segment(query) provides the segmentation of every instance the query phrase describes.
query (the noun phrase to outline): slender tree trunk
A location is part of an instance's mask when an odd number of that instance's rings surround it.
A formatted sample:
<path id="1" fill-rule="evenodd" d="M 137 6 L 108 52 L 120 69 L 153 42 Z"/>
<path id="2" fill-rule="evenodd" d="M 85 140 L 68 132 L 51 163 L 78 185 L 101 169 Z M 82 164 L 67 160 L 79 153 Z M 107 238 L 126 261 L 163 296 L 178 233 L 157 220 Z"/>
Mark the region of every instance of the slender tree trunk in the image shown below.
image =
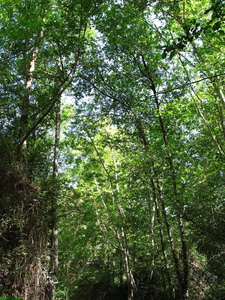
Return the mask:
<path id="1" fill-rule="evenodd" d="M 151 209 L 150 213 L 151 221 L 150 219 L 151 225 L 151 237 L 152 253 L 152 269 L 149 274 L 149 278 L 148 282 L 149 284 L 152 280 L 154 271 L 155 261 L 155 251 L 154 251 L 156 247 L 155 242 L 155 214 L 156 208 L 155 203 L 154 203 Z M 149 198 L 150 200 L 150 197 Z"/>
<path id="2" fill-rule="evenodd" d="M 25 149 L 27 144 L 27 140 L 24 137 L 26 136 L 29 118 L 29 108 L 30 104 L 29 101 L 30 95 L 30 91 L 32 84 L 33 79 L 33 75 L 35 68 L 35 63 L 37 58 L 38 52 L 38 46 L 36 46 L 33 51 L 31 57 L 30 63 L 28 68 L 26 71 L 26 78 L 25 89 L 23 98 L 22 102 L 22 106 L 20 122 L 20 127 L 19 138 L 21 145 L 19 146 L 23 149 Z M 43 36 L 44 29 L 42 28 L 38 35 L 37 40 L 39 42 Z"/>
<path id="3" fill-rule="evenodd" d="M 155 162 L 151 161 L 150 177 L 150 182 L 154 203 L 154 209 L 156 213 L 157 220 L 159 227 L 161 246 L 163 257 L 165 268 L 167 280 L 169 287 L 169 294 L 171 299 L 173 299 L 173 295 L 172 291 L 173 287 L 172 283 L 171 274 L 165 243 L 165 238 L 163 230 L 161 217 L 158 199 L 158 195 L 156 187 L 156 183 L 154 181 L 154 163 Z M 145 150 L 147 151 L 149 147 L 141 122 L 137 119 L 135 120 L 136 126 L 139 132 L 139 136 L 141 141 L 144 146 Z M 154 238 L 154 228 L 153 229 L 154 221 L 154 217 L 153 217 L 151 230 Z M 162 272 L 163 278 L 163 282 L 164 290 L 166 290 L 166 284 L 164 279 L 164 275 Z M 154 243 L 154 239 L 152 241 L 153 245 Z M 145 174 L 148 176 L 149 174 Z"/>
<path id="4" fill-rule="evenodd" d="M 58 100 L 56 103 L 56 115 L 55 132 L 55 139 L 54 154 L 53 171 L 53 178 L 54 180 L 57 179 L 58 175 L 59 157 L 59 149 L 60 135 L 60 131 L 61 113 L 61 100 L 60 96 Z"/>
<path id="5" fill-rule="evenodd" d="M 53 276 L 57 281 L 58 263 L 58 237 L 57 206 L 57 200 L 55 197 L 52 201 L 52 207 L 53 211 L 52 220 L 52 250 L 51 248 L 52 254 L 51 252 L 52 260 L 52 272 Z M 55 140 L 54 156 L 53 171 L 53 179 L 56 180 L 58 176 L 59 156 L 59 151 L 60 133 L 60 129 L 61 113 L 60 108 L 61 110 L 61 100 L 60 97 L 56 104 L 56 119 Z M 53 295 L 52 300 L 54 300 L 55 288 L 55 284 L 54 286 Z"/>
<path id="6" fill-rule="evenodd" d="M 116 230 L 116 226 L 115 229 L 114 228 L 120 247 L 120 248 L 123 254 L 123 258 L 124 270 L 127 278 L 128 292 L 128 300 L 134 300 L 134 295 L 137 291 L 137 287 L 136 284 L 130 265 L 130 258 L 127 241 L 125 228 L 124 225 L 124 212 L 121 206 L 120 201 L 120 191 L 118 181 L 117 167 L 114 155 L 113 156 L 115 175 L 115 183 L 113 182 L 111 177 L 103 160 L 102 159 L 94 142 L 91 138 L 93 146 L 99 158 L 99 160 L 106 174 L 109 181 L 113 199 L 113 203 L 115 203 L 118 212 L 120 223 L 121 237 Z M 111 213 L 103 199 L 102 199 L 104 207 L 106 207 L 109 213 L 110 217 L 110 218 L 113 222 L 113 218 Z M 114 221 L 113 224 L 114 226 Z"/>
<path id="7" fill-rule="evenodd" d="M 166 227 L 168 237 L 170 245 L 171 251 L 173 257 L 175 270 L 179 284 L 179 285 L 183 291 L 183 282 L 182 277 L 179 266 L 179 261 L 177 257 L 174 243 L 169 223 L 167 218 L 166 211 L 164 203 L 164 201 L 162 193 L 162 189 L 157 183 L 157 189 L 159 194 L 162 210 L 162 212 L 164 220 Z"/>
<path id="8" fill-rule="evenodd" d="M 169 291 L 171 299 L 173 298 L 172 291 L 173 286 L 172 284 L 170 267 L 169 265 L 167 253 L 166 249 L 164 232 L 163 231 L 161 218 L 159 206 L 158 201 L 155 184 L 154 181 L 153 177 L 151 175 L 151 183 L 152 191 L 155 207 L 157 219 L 157 221 L 159 225 L 159 229 L 161 245 L 163 256 L 165 266 L 166 274 L 167 279 L 169 287 L 170 287 Z M 164 282 L 164 287 L 166 286 Z"/>
<path id="9" fill-rule="evenodd" d="M 119 215 L 121 223 L 122 239 L 123 245 L 124 263 L 127 277 L 128 287 L 128 300 L 133 300 L 134 298 L 135 293 L 137 292 L 137 288 L 135 280 L 132 271 L 130 267 L 130 258 L 127 241 L 126 232 L 125 232 L 123 219 L 124 213 L 121 207 L 119 198 L 120 192 L 118 181 L 118 176 L 117 167 L 114 155 L 113 156 L 114 166 L 116 183 L 116 187 L 117 195 L 113 195 L 115 198 L 115 202 L 116 202 Z"/>
<path id="10" fill-rule="evenodd" d="M 46 300 L 54 300 L 55 298 L 55 291 L 56 287 L 58 266 L 58 241 L 57 206 L 57 199 L 54 194 L 54 192 L 53 191 L 51 214 L 52 212 L 51 219 L 51 227 L 52 225 L 51 232 L 50 265 L 49 269 L 50 277 L 46 291 Z M 59 153 L 60 131 L 60 126 L 61 112 L 60 110 L 61 106 L 61 102 L 60 98 L 59 98 L 56 104 L 56 112 L 55 135 L 54 155 L 53 168 L 53 182 L 56 183 L 56 180 L 58 176 Z"/>
<path id="11" fill-rule="evenodd" d="M 180 233 L 182 248 L 182 254 L 183 274 L 181 275 L 180 267 L 179 266 L 179 262 L 176 255 L 172 239 L 170 239 L 170 231 L 168 227 L 167 230 L 170 241 L 171 248 L 174 260 L 177 277 L 180 286 L 181 292 L 181 299 L 187 299 L 188 295 L 188 278 L 189 274 L 188 267 L 187 248 L 184 234 L 183 217 L 181 212 L 179 210 L 178 215 L 178 224 Z M 168 139 L 165 126 L 164 121 L 161 114 L 159 101 L 157 95 L 156 88 L 148 67 L 145 61 L 144 56 L 142 56 L 142 61 L 144 66 L 145 72 L 144 72 L 148 79 L 150 83 L 159 117 L 159 123 L 164 142 L 165 146 L 168 147 Z M 173 163 L 173 160 L 170 152 L 169 151 L 167 158 L 170 168 L 171 177 L 173 185 L 175 199 L 179 204 L 176 182 L 176 174 Z M 162 202 L 162 191 L 159 191 Z M 165 210 L 164 211 L 164 218 L 166 217 Z"/>

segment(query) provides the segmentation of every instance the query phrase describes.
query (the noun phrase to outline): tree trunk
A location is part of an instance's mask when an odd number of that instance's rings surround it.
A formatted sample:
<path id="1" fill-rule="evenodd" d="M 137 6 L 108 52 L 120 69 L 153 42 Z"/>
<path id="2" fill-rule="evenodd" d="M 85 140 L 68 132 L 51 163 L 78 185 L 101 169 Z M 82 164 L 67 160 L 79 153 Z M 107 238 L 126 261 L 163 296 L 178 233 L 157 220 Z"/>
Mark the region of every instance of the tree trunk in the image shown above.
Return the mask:
<path id="1" fill-rule="evenodd" d="M 115 175 L 115 182 L 113 182 L 111 177 L 103 160 L 102 159 L 94 142 L 91 138 L 93 146 L 99 158 L 99 160 L 104 170 L 109 181 L 113 200 L 113 203 L 115 203 L 117 209 L 120 222 L 120 227 L 121 235 L 119 235 L 115 226 L 115 233 L 117 237 L 117 239 L 119 243 L 120 249 L 123 255 L 123 262 L 125 274 L 126 274 L 128 290 L 128 300 L 134 300 L 134 295 L 136 291 L 137 293 L 137 288 L 135 280 L 132 271 L 130 267 L 130 258 L 127 241 L 125 228 L 124 225 L 124 212 L 121 206 L 120 201 L 120 191 L 118 181 L 118 176 L 116 163 L 115 158 L 113 153 L 112 152 L 113 156 Z M 111 219 L 114 226 L 113 218 L 110 211 L 105 203 L 103 197 L 102 199 L 103 205 L 107 208 Z M 97 187 L 99 191 L 100 192 L 99 188 Z M 97 181 L 96 184 L 97 186 Z M 97 211 L 96 212 L 98 215 Z"/>
<path id="2" fill-rule="evenodd" d="M 26 71 L 26 78 L 25 89 L 23 98 L 22 102 L 22 106 L 20 122 L 20 130 L 19 134 L 20 146 L 23 149 L 25 149 L 27 144 L 27 140 L 25 138 L 26 135 L 29 118 L 29 105 L 30 105 L 29 101 L 30 95 L 30 91 L 32 84 L 33 77 L 33 73 L 35 69 L 35 63 L 37 58 L 38 52 L 38 48 L 36 45 L 31 55 L 31 59 L 30 62 L 29 67 Z M 37 42 L 39 42 L 43 36 L 44 29 L 42 27 L 42 29 L 39 33 L 37 38 Z"/>
<path id="3" fill-rule="evenodd" d="M 161 218 L 159 206 L 158 201 L 155 184 L 152 175 L 151 178 L 151 183 L 152 191 L 154 202 L 156 212 L 157 220 L 159 225 L 159 229 L 161 245 L 163 256 L 165 267 L 167 280 L 168 282 L 168 286 L 170 287 L 169 291 L 171 299 L 173 298 L 172 291 L 173 286 L 172 284 L 170 268 L 167 255 L 165 241 L 164 233 L 163 231 Z M 166 286 L 164 282 L 164 288 Z"/>
<path id="4" fill-rule="evenodd" d="M 167 254 L 166 249 L 165 240 L 162 223 L 159 205 L 158 201 L 158 197 L 157 193 L 156 184 L 154 181 L 154 162 L 150 161 L 151 165 L 150 174 L 146 174 L 146 177 L 150 176 L 150 182 L 154 203 L 154 209 L 156 213 L 157 221 L 159 225 L 159 229 L 161 245 L 166 274 L 168 284 L 170 288 L 169 290 L 170 298 L 173 299 L 173 295 L 172 290 L 173 286 L 172 284 L 171 273 Z M 139 136 L 141 141 L 144 146 L 145 150 L 147 151 L 149 147 L 141 122 L 137 119 L 135 120 L 136 126 L 139 132 Z M 152 243 L 154 246 L 154 227 L 153 229 L 154 221 L 154 214 L 151 222 L 152 226 L 151 228 L 152 236 Z M 162 272 L 164 290 L 166 290 L 166 284 L 164 279 L 164 275 Z M 164 213 L 163 211 L 163 215 L 164 217 Z M 165 217 L 164 220 L 165 222 Z M 167 226 L 168 228 L 168 223 Z"/>
<path id="5" fill-rule="evenodd" d="M 55 286 L 57 281 L 58 261 L 58 237 L 57 214 L 57 199 L 54 195 L 54 191 L 53 193 L 52 200 L 52 206 L 51 211 L 52 215 L 51 219 L 51 223 L 52 229 L 51 227 L 50 256 L 50 263 L 49 272 L 50 277 L 46 290 L 46 300 L 54 300 L 55 298 Z M 56 112 L 55 135 L 54 155 L 53 168 L 53 182 L 56 183 L 56 180 L 58 176 L 59 153 L 60 131 L 60 126 L 61 112 L 60 110 L 61 106 L 61 102 L 60 98 L 59 98 L 56 104 Z"/>
<path id="6" fill-rule="evenodd" d="M 183 274 L 181 275 L 180 267 L 179 266 L 179 262 L 176 255 L 175 250 L 171 236 L 168 226 L 169 225 L 166 221 L 168 235 L 169 237 L 171 248 L 172 253 L 175 265 L 176 273 L 178 281 L 180 286 L 181 294 L 181 299 L 187 299 L 188 291 L 188 278 L 189 274 L 188 267 L 187 248 L 184 234 L 183 217 L 181 211 L 178 212 L 178 224 L 180 233 L 182 248 L 182 254 Z M 145 61 L 144 56 L 142 56 L 142 60 L 145 71 L 144 73 L 147 77 L 150 83 L 159 117 L 159 123 L 164 142 L 165 146 L 168 147 L 168 139 L 166 131 L 166 127 L 163 120 L 160 109 L 160 104 L 158 99 L 155 85 L 150 73 L 149 69 Z M 173 185 L 174 194 L 177 204 L 179 204 L 176 182 L 176 174 L 173 163 L 173 160 L 170 152 L 169 151 L 167 158 L 170 168 L 170 172 Z M 160 191 L 158 186 L 158 191 L 161 199 L 162 209 L 164 205 L 163 203 L 162 191 Z M 164 219 L 166 217 L 165 208 L 163 210 Z"/>

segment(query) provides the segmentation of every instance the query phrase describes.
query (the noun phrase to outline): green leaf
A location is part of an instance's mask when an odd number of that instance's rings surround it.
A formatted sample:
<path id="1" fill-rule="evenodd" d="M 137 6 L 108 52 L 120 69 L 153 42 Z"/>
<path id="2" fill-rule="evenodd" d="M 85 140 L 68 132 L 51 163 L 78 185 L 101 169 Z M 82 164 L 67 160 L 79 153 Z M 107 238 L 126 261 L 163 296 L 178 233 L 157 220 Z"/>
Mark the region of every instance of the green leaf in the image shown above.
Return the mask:
<path id="1" fill-rule="evenodd" d="M 176 55 L 176 51 L 174 49 L 170 54 L 169 60 L 170 58 L 170 60 Z"/>
<path id="2" fill-rule="evenodd" d="M 162 55 L 161 54 L 157 54 L 156 57 L 156 61 L 158 61 L 162 59 Z"/>

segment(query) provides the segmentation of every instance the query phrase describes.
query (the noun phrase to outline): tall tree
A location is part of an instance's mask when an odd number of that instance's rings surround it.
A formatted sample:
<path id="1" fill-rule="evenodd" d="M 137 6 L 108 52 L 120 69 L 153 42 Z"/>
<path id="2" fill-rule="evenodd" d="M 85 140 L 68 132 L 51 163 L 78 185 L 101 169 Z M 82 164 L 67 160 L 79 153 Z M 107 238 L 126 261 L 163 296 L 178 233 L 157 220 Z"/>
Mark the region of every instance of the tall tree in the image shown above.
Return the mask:
<path id="1" fill-rule="evenodd" d="M 207 225 L 211 214 L 210 203 L 204 220 L 200 221 L 190 208 L 197 207 L 191 199 L 199 196 L 198 192 L 203 189 L 197 178 L 205 178 L 205 170 L 214 159 L 211 155 L 206 159 L 203 153 L 208 156 L 210 149 L 219 149 L 220 162 L 222 151 L 222 140 L 218 138 L 220 134 L 216 128 L 218 123 L 215 119 L 223 120 L 222 106 L 214 103 L 213 98 L 203 92 L 204 87 L 209 87 L 208 81 L 224 74 L 200 74 L 202 69 L 199 58 L 195 61 L 197 47 L 203 53 L 202 45 L 207 30 L 216 29 L 215 20 L 210 19 L 209 12 L 214 10 L 213 4 L 207 11 L 208 0 L 199 9 L 196 2 L 188 8 L 183 0 L 179 3 L 164 3 L 160 0 L 146 6 L 140 7 L 131 2 L 123 3 L 111 3 L 103 4 L 99 13 L 99 18 L 95 19 L 96 27 L 102 34 L 93 48 L 88 51 L 93 63 L 84 66 L 79 83 L 86 90 L 94 91 L 93 119 L 97 119 L 101 116 L 110 115 L 112 123 L 120 127 L 120 133 L 127 134 L 129 142 L 134 145 L 133 150 L 139 147 L 138 156 L 146 155 L 142 165 L 138 165 L 141 171 L 147 165 L 149 170 L 144 172 L 146 181 L 150 187 L 150 198 L 154 199 L 152 207 L 156 211 L 162 247 L 161 255 L 167 269 L 165 286 L 172 290 L 170 297 L 179 297 L 185 300 L 192 289 L 191 278 L 194 268 L 192 262 L 192 254 L 187 242 L 191 237 L 190 232 L 193 228 L 211 231 L 215 239 L 218 233 Z M 120 145 L 127 158 L 131 155 L 127 148 L 128 141 L 121 141 Z M 218 113 L 218 118 L 214 118 L 213 112 L 207 109 L 212 103 Z M 206 145 L 209 137 L 211 146 L 205 151 L 201 148 L 202 143 Z M 191 170 L 198 168 L 198 174 L 191 176 Z M 194 17 L 197 13 L 201 17 L 198 23 Z M 191 187 L 193 192 L 193 185 L 196 193 L 192 194 Z M 222 134 L 223 126 L 219 124 Z M 88 116 L 85 122 L 90 122 Z M 165 251 L 170 245 L 170 251 Z M 203 27 L 206 21 L 208 26 Z M 87 110 L 91 108 L 87 104 Z"/>
<path id="2" fill-rule="evenodd" d="M 224 2 L 219 0 L 145 1 L 83 1 L 79 0 L 63 1 L 41 1 L 37 3 L 30 1 L 0 1 L 1 29 L 0 91 L 1 95 L 0 146 L 1 158 L 1 200 L 1 250 L 4 254 L 1 260 L 4 289 L 2 295 L 22 296 L 26 299 L 60 298 L 103 298 L 154 299 L 223 298 L 223 285 L 225 280 L 222 268 L 224 261 L 224 224 L 223 220 L 224 208 L 223 190 L 224 186 L 224 100 Z M 74 105 L 63 131 L 63 139 L 60 143 L 62 167 L 59 173 L 60 102 L 65 94 L 74 100 Z M 59 224 L 59 288 L 54 288 L 57 275 L 57 220 Z M 62 107 L 62 121 L 66 113 L 66 108 Z"/>
<path id="3" fill-rule="evenodd" d="M 1 151 L 5 158 L 1 167 L 3 176 L 1 186 L 9 184 L 10 190 L 2 190 L 2 197 L 6 202 L 6 208 L 3 204 L 1 225 L 3 231 L 4 243 L 12 243 L 1 262 L 8 271 L 4 284 L 3 294 L 20 295 L 26 298 L 43 299 L 44 290 L 47 284 L 48 272 L 48 258 L 49 252 L 47 248 L 49 236 L 49 231 L 56 232 L 56 198 L 51 198 L 51 191 L 48 183 L 49 163 L 52 158 L 51 150 L 54 146 L 51 131 L 54 126 L 54 116 L 58 100 L 74 80 L 81 56 L 87 44 L 88 36 L 86 32 L 90 16 L 96 4 L 85 1 L 72 1 L 68 3 L 59 1 L 39 1 L 35 3 L 31 1 L 18 1 L 14 4 L 10 1 L 1 1 L 0 5 L 2 18 L 1 28 L 3 28 L 1 50 L 3 58 L 1 62 L 1 84 L 0 88 L 2 100 L 1 107 Z M 50 277 L 56 274 L 57 257 L 56 236 L 52 240 L 51 266 L 52 265 Z M 53 175 L 55 182 L 57 175 L 57 154 L 59 130 L 59 119 L 57 116 Z M 18 187 L 17 192 L 22 194 L 20 201 L 16 202 L 11 183 L 5 184 L 5 178 L 10 182 L 10 176 L 15 177 L 15 186 L 22 184 L 23 188 Z M 18 254 L 7 268 L 7 263 L 13 250 Z M 40 193 L 29 183 L 28 178 L 39 184 Z M 20 225 L 13 224 L 17 218 L 22 220 Z M 54 299 L 54 285 L 50 297 Z M 17 237 L 13 243 L 11 239 L 13 234 Z M 13 271 L 18 270 L 19 274 Z"/>

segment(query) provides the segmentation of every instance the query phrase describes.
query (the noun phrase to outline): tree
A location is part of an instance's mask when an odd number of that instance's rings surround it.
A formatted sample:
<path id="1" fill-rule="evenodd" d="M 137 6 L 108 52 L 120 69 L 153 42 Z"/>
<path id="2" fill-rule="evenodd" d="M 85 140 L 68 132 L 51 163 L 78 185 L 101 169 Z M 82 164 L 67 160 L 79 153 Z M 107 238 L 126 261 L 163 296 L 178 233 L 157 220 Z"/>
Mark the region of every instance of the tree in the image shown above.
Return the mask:
<path id="1" fill-rule="evenodd" d="M 221 266 L 224 262 L 223 214 L 224 158 L 224 72 L 224 8 L 223 1 L 145 1 L 141 3 L 130 0 L 125 2 L 111 1 L 72 1 L 25 2 L 1 2 L 1 14 L 6 17 L 2 22 L 2 37 L 0 69 L 2 80 L 0 86 L 2 99 L 0 148 L 2 155 L 1 198 L 6 200 L 2 206 L 1 236 L 3 256 L 1 263 L 8 273 L 4 280 L 4 286 L 11 287 L 11 294 L 39 299 L 43 293 L 47 299 L 51 280 L 56 277 L 57 251 L 56 224 L 59 220 L 59 287 L 51 286 L 50 298 L 115 299 L 154 299 L 223 298 L 224 275 Z M 67 109 L 62 100 L 64 95 L 74 100 L 73 108 Z M 61 126 L 63 139 L 59 142 L 59 116 L 62 110 Z M 57 166 L 59 162 L 58 148 L 60 148 L 61 169 Z M 19 203 L 12 189 L 20 193 Z M 9 248 L 12 233 L 16 238 Z M 29 255 L 25 254 L 29 247 L 33 248 Z M 34 269 L 43 275 L 38 277 L 34 273 Z M 39 260 L 34 260 L 34 253 L 38 253 Z M 17 281 L 20 275 L 27 279 Z M 19 288 L 24 286 L 26 291 L 20 292 Z M 17 226 L 17 219 L 24 220 Z"/>
<path id="2" fill-rule="evenodd" d="M 4 282 L 3 296 L 6 292 L 27 298 L 43 299 L 48 276 L 48 257 L 49 253 L 47 246 L 50 235 L 49 230 L 53 225 L 51 213 L 52 207 L 54 207 L 53 215 L 56 215 L 56 207 L 51 194 L 49 172 L 51 158 L 51 150 L 54 146 L 54 142 L 51 138 L 51 131 L 54 126 L 54 118 L 55 110 L 59 111 L 59 106 L 56 105 L 63 92 L 71 85 L 75 77 L 81 55 L 85 48 L 88 37 L 86 33 L 89 18 L 94 7 L 94 3 L 75 1 L 69 3 L 53 1 L 39 1 L 38 3 L 18 1 L 14 3 L 7 1 L 1 3 L 1 15 L 4 15 L 2 38 L 1 52 L 4 58 L 1 62 L 1 94 L 2 98 L 1 127 L 1 152 L 5 158 L 1 167 L 3 176 L 1 186 L 9 186 L 8 192 L 4 187 L 1 196 L 9 210 L 3 207 L 1 219 L 4 244 L 13 243 L 5 252 L 2 264 L 5 269 L 4 274 L 9 274 Z M 55 151 L 54 166 L 54 178 L 57 178 L 57 151 Z M 17 192 L 22 194 L 19 202 L 15 201 L 14 185 Z M 29 181 L 29 179 L 42 185 L 35 188 Z M 13 251 L 19 252 L 15 260 L 11 259 Z M 58 149 L 58 137 L 55 138 L 55 149 Z M 21 219 L 21 224 L 15 225 L 16 219 Z M 16 236 L 15 243 L 11 241 L 12 235 Z M 15 182 L 10 182 L 11 175 Z M 6 261 L 10 261 L 8 267 Z M 55 255 L 58 250 L 54 249 Z M 32 251 L 28 248 L 32 246 Z M 21 183 L 22 187 L 17 186 Z M 28 257 L 26 252 L 30 253 Z"/>
<path id="3" fill-rule="evenodd" d="M 100 17 L 96 20 L 96 27 L 101 33 L 100 38 L 103 44 L 95 44 L 89 52 L 93 62 L 83 67 L 79 83 L 83 86 L 83 90 L 89 90 L 94 96 L 93 119 L 99 120 L 102 116 L 110 115 L 112 123 L 120 127 L 120 132 L 128 137 L 119 144 L 127 159 L 131 155 L 126 145 L 131 143 L 132 152 L 139 148 L 138 157 L 144 157 L 143 164 L 138 164 L 139 174 L 145 174 L 144 182 L 148 189 L 153 203 L 150 207 L 156 212 L 161 246 L 160 252 L 165 263 L 166 276 L 165 285 L 165 290 L 171 288 L 170 297 L 187 298 L 190 291 L 195 292 L 191 283 L 191 276 L 196 270 L 192 263 L 193 255 L 190 248 L 185 245 L 190 242 L 193 226 L 197 229 L 211 231 L 211 240 L 216 240 L 217 232 L 206 225 L 212 217 L 210 200 L 204 220 L 200 221 L 189 207 L 198 207 L 192 201 L 202 188 L 197 178 L 205 178 L 206 167 L 213 161 L 208 145 L 222 153 L 220 133 L 214 129 L 218 119 L 222 122 L 222 106 L 215 105 L 219 117 L 214 119 L 214 114 L 207 107 L 211 107 L 214 99 L 202 92 L 204 87 L 208 87 L 207 81 L 220 76 L 202 73 L 199 78 L 199 72 L 203 67 L 195 60 L 196 46 L 200 49 L 207 29 L 203 26 L 206 20 L 209 28 L 214 26 L 208 15 L 206 1 L 199 12 L 196 1 L 190 9 L 185 8 L 185 1 L 175 5 L 171 3 L 161 8 L 160 1 L 152 5 L 155 13 L 150 16 L 150 10 L 141 10 L 131 3 L 121 4 L 101 5 Z M 199 105 L 199 102 L 214 122 L 210 124 Z M 193 17 L 198 12 L 201 17 L 200 23 L 196 23 Z M 159 25 L 154 22 L 155 15 L 158 15 Z M 87 124 L 91 119 L 87 117 L 83 122 Z M 197 99 L 192 95 L 199 90 Z M 203 144 L 208 146 L 205 150 L 201 149 Z M 193 195 L 193 187 L 198 189 Z M 102 59 L 103 50 L 106 59 Z M 203 105 L 203 97 L 207 99 Z M 191 170 L 199 170 L 193 174 Z M 202 145 L 202 138 L 206 140 Z M 166 250 L 170 246 L 169 254 Z M 89 104 L 86 109 L 91 109 Z M 216 201 L 213 196 L 211 200 Z"/>

